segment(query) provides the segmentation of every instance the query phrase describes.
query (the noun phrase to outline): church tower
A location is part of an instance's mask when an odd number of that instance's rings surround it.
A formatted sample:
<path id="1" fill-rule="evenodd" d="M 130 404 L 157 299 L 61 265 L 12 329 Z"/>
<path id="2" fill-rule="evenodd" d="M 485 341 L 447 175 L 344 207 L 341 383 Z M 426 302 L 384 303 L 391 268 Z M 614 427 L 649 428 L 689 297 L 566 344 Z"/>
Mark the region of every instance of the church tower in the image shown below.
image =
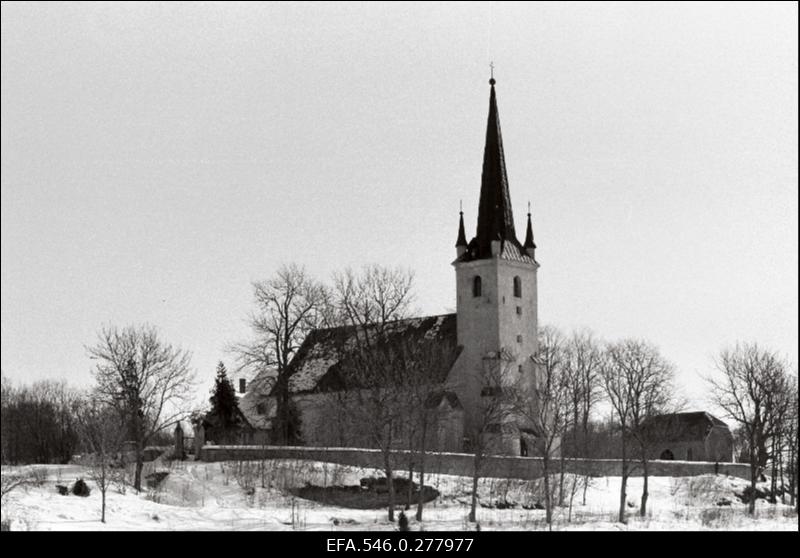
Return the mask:
<path id="1" fill-rule="evenodd" d="M 475 424 L 482 397 L 491 397 L 495 392 L 498 376 L 502 376 L 504 382 L 532 382 L 535 373 L 533 356 L 537 354 L 537 272 L 539 265 L 536 260 L 531 219 L 529 210 L 525 243 L 521 243 L 517 238 L 512 211 L 495 90 L 495 81 L 492 76 L 490 95 L 476 235 L 467 243 L 461 212 L 456 247 L 458 256 L 455 261 L 457 304 L 457 341 L 462 350 L 448 381 L 457 393 L 465 409 L 465 428 L 469 431 Z M 519 436 L 515 447 L 505 442 L 504 452 L 519 454 Z"/>

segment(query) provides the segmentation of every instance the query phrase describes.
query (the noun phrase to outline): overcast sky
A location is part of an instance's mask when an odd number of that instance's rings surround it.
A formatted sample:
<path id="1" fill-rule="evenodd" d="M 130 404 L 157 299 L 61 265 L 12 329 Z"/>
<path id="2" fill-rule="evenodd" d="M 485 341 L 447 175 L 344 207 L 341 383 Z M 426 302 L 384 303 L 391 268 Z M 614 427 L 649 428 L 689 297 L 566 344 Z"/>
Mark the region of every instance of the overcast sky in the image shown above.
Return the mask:
<path id="1" fill-rule="evenodd" d="M 697 378 L 713 369 L 712 355 L 737 340 L 756 340 L 798 362 L 797 4 L 510 4 L 500 3 L 438 4 L 2 3 L 2 372 L 18 382 L 59 376 L 84 386 L 92 380 L 85 348 L 103 324 L 154 323 L 165 339 L 190 350 L 205 393 L 211 386 L 217 360 L 233 363 L 224 346 L 249 336 L 245 320 L 253 307 L 251 281 L 269 277 L 284 262 L 298 262 L 322 280 L 341 268 L 371 263 L 408 266 L 415 271 L 420 315 L 455 310 L 454 260 L 459 200 L 463 199 L 468 236 L 474 236 L 488 101 L 489 62 L 493 60 L 516 229 L 523 231 L 526 203 L 531 200 L 538 248 L 540 322 L 565 328 L 588 327 L 607 340 L 631 336 L 653 340 L 678 367 L 681 386 L 695 407 L 704 407 L 704 384 Z"/>

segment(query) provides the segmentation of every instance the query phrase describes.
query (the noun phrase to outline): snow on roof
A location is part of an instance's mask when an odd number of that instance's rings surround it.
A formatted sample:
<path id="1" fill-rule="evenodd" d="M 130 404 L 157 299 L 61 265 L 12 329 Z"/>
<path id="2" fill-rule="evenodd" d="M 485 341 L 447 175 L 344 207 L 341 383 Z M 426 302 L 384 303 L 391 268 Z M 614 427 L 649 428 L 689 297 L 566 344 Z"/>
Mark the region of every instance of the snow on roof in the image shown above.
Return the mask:
<path id="1" fill-rule="evenodd" d="M 357 333 L 366 331 L 364 327 L 343 327 L 312 330 L 305 340 L 289 365 L 289 393 L 306 393 L 314 391 L 334 391 L 339 384 L 338 369 L 340 364 L 355 347 L 358 341 Z M 456 346 L 456 314 L 448 314 L 400 320 L 386 324 L 384 329 L 388 342 L 394 342 L 416 336 L 421 342 L 434 342 Z M 443 382 L 449 370 L 436 371 L 441 377 L 432 378 L 433 381 Z M 376 326 L 367 326 L 367 330 Z"/>

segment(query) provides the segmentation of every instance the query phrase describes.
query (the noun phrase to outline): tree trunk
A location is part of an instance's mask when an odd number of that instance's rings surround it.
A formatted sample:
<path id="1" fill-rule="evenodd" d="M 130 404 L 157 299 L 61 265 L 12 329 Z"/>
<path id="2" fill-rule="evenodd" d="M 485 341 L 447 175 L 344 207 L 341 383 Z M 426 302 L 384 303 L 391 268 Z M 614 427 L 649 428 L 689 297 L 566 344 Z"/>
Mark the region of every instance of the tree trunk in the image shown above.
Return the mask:
<path id="1" fill-rule="evenodd" d="M 545 450 L 542 462 L 544 482 L 545 500 L 546 521 L 550 530 L 552 530 L 552 501 L 549 474 L 549 459 Z"/>
<path id="2" fill-rule="evenodd" d="M 413 493 L 413 460 L 410 459 L 409 464 L 409 470 L 407 490 L 406 497 L 406 504 L 405 509 L 408 510 L 410 509 L 411 501 Z"/>
<path id="3" fill-rule="evenodd" d="M 565 460 L 564 455 L 562 450 L 559 462 L 559 485 L 558 506 L 562 507 L 564 504 L 564 491 L 565 469 Z"/>
<path id="4" fill-rule="evenodd" d="M 772 443 L 771 470 L 770 493 L 770 503 L 776 503 L 777 501 L 776 495 L 777 481 L 777 461 L 776 442 L 776 438 L 777 437 L 773 436 Z"/>
<path id="5" fill-rule="evenodd" d="M 626 437 L 624 433 L 624 426 L 621 441 L 621 465 L 622 471 L 621 477 L 620 500 L 618 519 L 619 523 L 626 523 L 625 515 L 626 497 L 626 488 L 628 473 L 628 468 L 626 450 Z"/>
<path id="6" fill-rule="evenodd" d="M 134 487 L 139 493 L 141 490 L 141 481 L 143 466 L 144 448 L 144 444 L 142 440 L 137 440 L 136 462 L 134 480 Z"/>
<path id="7" fill-rule="evenodd" d="M 386 450 L 384 454 L 385 472 L 388 483 L 388 518 L 390 522 L 394 522 L 394 509 L 395 497 L 393 477 L 393 473 L 391 465 L 391 458 L 390 451 Z"/>
<path id="8" fill-rule="evenodd" d="M 102 501 L 101 506 L 101 522 L 105 523 L 106 503 L 106 492 L 107 488 L 106 469 L 106 464 L 105 455 L 101 453 L 101 458 L 103 459 L 103 463 L 101 465 L 101 497 Z"/>
<path id="9" fill-rule="evenodd" d="M 424 493 L 425 471 L 426 445 L 427 421 L 423 421 L 422 430 L 422 437 L 420 449 L 419 489 L 416 516 L 416 521 L 422 521 L 423 515 Z"/>
<path id="10" fill-rule="evenodd" d="M 783 451 L 781 450 L 778 455 L 778 474 L 780 481 L 781 503 L 784 504 L 786 503 L 785 498 L 786 490 L 784 476 L 784 464 Z"/>
<path id="11" fill-rule="evenodd" d="M 758 450 L 751 444 L 750 452 L 751 474 L 751 481 L 750 485 L 751 489 L 751 496 L 748 505 L 748 513 L 753 516 L 755 512 L 756 486 L 758 474 Z"/>
<path id="12" fill-rule="evenodd" d="M 576 484 L 578 481 L 576 475 L 573 475 L 572 482 L 572 487 L 570 491 L 569 507 L 568 516 L 568 522 L 571 522 L 571 519 L 573 507 L 573 503 L 576 492 Z"/>
<path id="13" fill-rule="evenodd" d="M 639 515 L 642 517 L 646 516 L 647 503 L 649 494 L 648 489 L 648 461 L 647 457 L 643 455 L 642 461 L 643 473 L 643 489 L 641 497 L 641 502 Z"/>
<path id="14" fill-rule="evenodd" d="M 477 449 L 475 455 L 474 460 L 472 490 L 471 507 L 468 520 L 473 523 L 476 522 L 477 492 L 480 469 L 480 464 L 481 458 L 480 453 L 481 449 Z"/>
<path id="15" fill-rule="evenodd" d="M 586 459 L 590 458 L 589 453 L 589 447 L 588 424 L 588 415 L 584 415 L 583 420 L 583 453 L 582 457 Z M 586 506 L 586 500 L 587 492 L 589 481 L 589 476 L 590 475 L 586 474 L 583 479 L 582 505 Z"/>

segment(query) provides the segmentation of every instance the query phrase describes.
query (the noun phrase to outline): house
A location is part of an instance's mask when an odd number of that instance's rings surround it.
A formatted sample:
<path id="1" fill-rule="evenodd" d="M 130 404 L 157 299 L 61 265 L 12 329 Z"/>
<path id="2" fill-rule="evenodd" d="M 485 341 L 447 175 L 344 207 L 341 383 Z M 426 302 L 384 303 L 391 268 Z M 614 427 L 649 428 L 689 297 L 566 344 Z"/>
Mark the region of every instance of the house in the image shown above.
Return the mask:
<path id="1" fill-rule="evenodd" d="M 659 415 L 646 420 L 642 427 L 652 441 L 650 455 L 651 459 L 722 462 L 733 462 L 733 436 L 727 424 L 707 412 L 685 412 Z"/>

